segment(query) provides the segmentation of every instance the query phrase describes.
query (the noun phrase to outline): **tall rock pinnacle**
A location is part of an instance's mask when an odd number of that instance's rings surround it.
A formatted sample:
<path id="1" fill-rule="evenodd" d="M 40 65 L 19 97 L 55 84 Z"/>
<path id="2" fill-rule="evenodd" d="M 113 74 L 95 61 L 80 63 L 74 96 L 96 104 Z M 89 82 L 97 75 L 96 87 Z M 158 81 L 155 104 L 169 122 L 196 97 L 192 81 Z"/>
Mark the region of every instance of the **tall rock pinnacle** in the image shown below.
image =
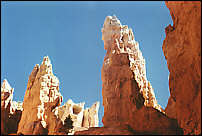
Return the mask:
<path id="1" fill-rule="evenodd" d="M 42 61 L 40 68 L 38 64 L 34 67 L 33 71 L 32 71 L 27 84 L 27 89 L 25 93 L 23 104 L 23 110 L 21 119 L 19 125 L 18 132 L 20 132 L 24 134 L 39 134 L 39 131 L 43 135 L 42 130 L 48 129 L 48 134 L 57 134 L 60 132 L 56 132 L 55 127 L 56 126 L 62 125 L 62 122 L 54 116 L 54 110 L 55 108 L 60 106 L 61 103 L 63 98 L 59 91 L 59 82 L 58 78 L 53 75 L 51 62 L 48 56 L 46 56 Z M 33 126 L 38 126 L 38 127 L 35 131 L 33 128 Z M 40 127 L 40 130 L 36 130 L 39 129 Z"/>
<path id="2" fill-rule="evenodd" d="M 142 95 L 143 93 L 144 101 L 144 105 L 147 106 L 151 106 L 163 112 L 163 110 L 160 105 L 157 104 L 157 100 L 156 100 L 154 92 L 150 82 L 147 80 L 146 73 L 145 60 L 142 55 L 142 53 L 139 48 L 139 45 L 137 41 L 135 41 L 132 29 L 130 27 L 129 29 L 127 25 L 121 25 L 121 24 L 118 18 L 114 15 L 113 17 L 111 16 L 107 16 L 104 23 L 102 30 L 102 39 L 104 42 L 104 47 L 107 51 L 104 61 L 102 72 L 103 89 L 103 93 L 106 91 L 104 91 L 106 79 L 104 75 L 105 75 L 107 71 L 105 70 L 109 67 L 114 64 L 117 65 L 121 65 L 129 63 L 130 70 L 132 71 L 136 82 L 137 82 L 138 86 L 140 90 L 139 91 Z M 119 58 L 122 63 L 116 62 L 114 60 L 114 56 L 118 56 L 122 55 L 122 57 Z M 128 77 L 127 72 L 128 71 L 124 71 L 126 78 Z M 123 60 L 123 54 L 124 55 L 128 57 Z M 122 73 L 116 73 L 117 77 Z M 114 73 L 116 71 L 110 71 Z M 114 80 L 116 79 L 118 78 L 114 78 Z M 123 81 L 122 86 L 124 83 Z"/>

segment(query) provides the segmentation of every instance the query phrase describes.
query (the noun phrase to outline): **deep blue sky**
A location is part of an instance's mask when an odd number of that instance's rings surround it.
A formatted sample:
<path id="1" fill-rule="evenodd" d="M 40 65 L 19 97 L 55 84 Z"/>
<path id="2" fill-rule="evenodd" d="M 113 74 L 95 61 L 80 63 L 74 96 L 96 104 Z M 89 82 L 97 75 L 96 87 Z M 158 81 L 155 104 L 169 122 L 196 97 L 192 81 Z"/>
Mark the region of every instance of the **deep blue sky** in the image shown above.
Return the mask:
<path id="1" fill-rule="evenodd" d="M 24 95 L 26 89 L 28 78 L 36 63 L 40 65 L 45 55 L 48 55 L 52 62 L 54 75 L 57 76 L 60 82 L 60 91 L 64 99 L 62 105 L 70 98 L 76 103 L 85 101 L 85 108 L 90 107 L 95 101 L 100 101 L 99 118 L 99 125 L 102 126 L 102 118 L 104 111 L 102 104 L 102 92 L 101 69 L 106 51 L 104 49 L 101 30 L 106 16 L 115 14 L 123 25 L 127 25 L 132 28 L 136 40 L 139 44 L 144 57 L 146 61 L 147 78 L 151 83 L 155 93 L 158 103 L 165 109 L 169 96 L 168 77 L 169 73 L 163 53 L 162 48 L 162 44 L 165 37 L 164 28 L 172 23 L 171 17 L 168 10 L 163 1 L 152 2 L 144 1 L 129 1 L 131 2 L 117 1 L 110 2 L 106 1 L 80 1 L 40 2 L 27 2 L 1 2 L 1 84 L 5 78 L 14 89 L 14 101 L 23 101 Z"/>

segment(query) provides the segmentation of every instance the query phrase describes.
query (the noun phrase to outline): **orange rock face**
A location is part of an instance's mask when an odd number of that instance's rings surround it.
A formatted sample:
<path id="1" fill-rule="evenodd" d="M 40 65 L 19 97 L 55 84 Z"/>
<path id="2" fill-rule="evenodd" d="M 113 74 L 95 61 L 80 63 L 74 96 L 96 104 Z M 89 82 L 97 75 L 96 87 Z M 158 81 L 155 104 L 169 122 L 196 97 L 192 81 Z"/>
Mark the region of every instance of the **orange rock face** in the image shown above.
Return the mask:
<path id="1" fill-rule="evenodd" d="M 146 78 L 145 65 L 145 61 L 142 56 L 137 42 L 135 42 L 131 29 L 126 26 L 122 26 L 119 20 L 115 17 L 108 16 L 105 20 L 104 26 L 102 30 L 103 34 L 102 38 L 104 42 L 104 47 L 107 51 L 102 68 L 101 75 L 103 83 L 102 96 L 103 94 L 104 115 L 102 120 L 105 127 L 95 128 L 91 128 L 87 130 L 80 132 L 76 132 L 75 135 L 84 135 L 88 134 L 93 135 L 117 135 L 150 134 L 182 134 L 182 129 L 178 125 L 176 120 L 168 117 L 157 103 L 153 90 L 150 83 Z"/>
<path id="2" fill-rule="evenodd" d="M 161 107 L 157 103 L 151 83 L 147 81 L 146 74 L 145 61 L 139 48 L 139 44 L 134 40 L 134 36 L 131 28 L 125 25 L 121 25 L 120 21 L 115 16 L 111 17 L 112 16 L 107 16 L 104 23 L 102 30 L 102 39 L 104 42 L 104 47 L 107 51 L 102 68 L 101 74 L 103 85 L 102 93 L 103 97 L 104 112 L 103 123 L 106 126 L 112 122 L 123 122 L 127 123 L 129 120 L 132 112 L 136 111 L 144 105 L 153 107 L 161 111 L 163 111 Z"/>
<path id="3" fill-rule="evenodd" d="M 18 133 L 22 133 L 26 135 L 29 134 L 29 135 L 36 134 L 59 134 L 61 129 L 63 128 L 61 120 L 55 116 L 54 111 L 56 107 L 59 107 L 62 101 L 62 96 L 59 91 L 59 80 L 53 74 L 52 69 L 52 65 L 48 57 L 49 56 L 45 57 L 44 58 L 44 59 L 40 67 L 37 63 L 34 68 L 29 78 L 27 85 L 27 89 L 25 93 L 23 104 L 23 110 L 21 119 L 19 125 L 18 129 Z"/>
<path id="4" fill-rule="evenodd" d="M 170 11 L 171 16 L 173 20 L 173 26 L 170 25 L 165 29 L 166 33 L 166 37 L 164 41 L 162 46 L 165 57 L 167 60 L 167 65 L 170 72 L 169 78 L 169 82 L 170 92 L 172 98 L 175 102 L 176 115 L 178 122 L 183 129 L 184 134 L 201 134 L 201 2 L 199 1 L 169 1 L 165 2 Z"/>
<path id="5" fill-rule="evenodd" d="M 20 103 L 13 101 L 13 96 L 14 88 L 11 88 L 11 87 L 7 81 L 6 79 L 5 79 L 2 84 L 1 89 L 1 133 L 2 135 L 6 135 L 12 133 L 16 133 L 18 128 L 18 124 L 20 120 L 22 112 L 22 105 Z"/>

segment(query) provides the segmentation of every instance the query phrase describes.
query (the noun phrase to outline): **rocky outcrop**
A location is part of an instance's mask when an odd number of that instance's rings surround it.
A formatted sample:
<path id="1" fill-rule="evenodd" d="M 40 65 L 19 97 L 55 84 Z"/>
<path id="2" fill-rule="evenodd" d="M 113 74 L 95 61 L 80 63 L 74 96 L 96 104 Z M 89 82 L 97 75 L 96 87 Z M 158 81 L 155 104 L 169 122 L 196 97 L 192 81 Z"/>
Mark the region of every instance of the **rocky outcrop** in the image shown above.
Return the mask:
<path id="1" fill-rule="evenodd" d="M 99 122 L 98 117 L 99 106 L 99 102 L 95 102 L 97 103 L 93 103 L 93 104 L 90 108 L 86 108 L 84 111 L 84 113 L 82 127 L 88 127 L 86 128 L 93 127 L 98 127 Z"/>
<path id="2" fill-rule="evenodd" d="M 82 127 L 83 116 L 84 108 L 84 104 L 86 103 L 82 102 L 84 103 L 77 103 L 79 104 L 74 103 L 70 98 L 66 103 L 66 104 L 58 108 L 58 114 L 56 114 L 62 121 L 64 124 L 64 121 L 68 115 L 70 115 L 72 119 L 73 123 L 73 126 L 76 127 Z"/>
<path id="3" fill-rule="evenodd" d="M 172 99 L 174 98 L 170 97 L 169 98 L 167 105 L 165 109 L 165 113 L 168 117 L 172 118 L 177 119 L 176 115 L 175 104 L 176 102 Z"/>
<path id="4" fill-rule="evenodd" d="M 85 102 L 79 103 L 78 104 L 74 103 L 70 98 L 66 103 L 66 104 L 55 109 L 55 115 L 61 119 L 64 125 L 64 123 L 65 119 L 70 115 L 71 118 L 73 122 L 73 126 L 74 126 L 72 130 L 71 129 L 71 134 L 73 134 L 77 131 L 86 130 L 91 127 L 98 127 L 98 123 L 99 123 L 98 119 L 99 103 L 99 102 L 94 103 L 91 107 L 92 108 L 88 108 L 84 109 Z"/>
<path id="5" fill-rule="evenodd" d="M 103 36 L 102 34 L 102 39 L 104 42 L 104 47 L 107 51 L 102 68 L 102 72 L 101 74 L 103 85 L 102 95 L 103 95 L 104 114 L 103 121 L 104 125 L 107 125 L 107 122 L 110 122 L 111 120 L 120 122 L 121 121 L 127 122 L 130 117 L 130 113 L 135 111 L 144 105 L 147 106 L 151 106 L 161 111 L 163 111 L 161 107 L 157 103 L 151 83 L 147 80 L 146 76 L 145 61 L 139 48 L 139 44 L 135 41 L 133 33 L 131 29 L 126 25 L 121 25 L 120 21 L 115 16 L 111 17 L 112 16 L 107 16 L 104 23 L 102 30 Z M 129 111 L 127 112 L 121 112 L 123 111 Z"/>
<path id="6" fill-rule="evenodd" d="M 145 60 L 144 60 L 138 44 L 135 40 L 131 29 L 126 26 L 122 26 L 119 20 L 115 17 L 108 16 L 105 20 L 104 26 L 102 30 L 103 34 L 102 38 L 104 42 L 104 47 L 107 51 L 104 61 L 102 69 L 101 74 L 103 85 L 102 94 L 103 96 L 104 114 L 102 121 L 103 121 L 104 127 L 98 128 L 91 128 L 87 130 L 75 133 L 75 135 L 92 134 L 116 135 L 130 134 L 128 135 L 137 134 L 158 134 L 160 135 L 165 134 L 169 135 L 174 134 L 183 134 L 181 129 L 178 125 L 176 120 L 171 118 L 164 114 L 164 110 L 158 105 L 155 97 L 154 92 L 149 81 L 147 81 L 145 69 Z"/>
<path id="7" fill-rule="evenodd" d="M 32 71 L 27 84 L 27 89 L 25 93 L 23 104 L 23 110 L 21 119 L 19 125 L 18 129 L 18 133 L 22 133 L 26 135 L 29 134 L 47 134 L 52 135 L 59 134 L 64 131 L 62 130 L 64 129 L 61 120 L 55 116 L 55 112 L 54 111 L 56 107 L 59 107 L 62 101 L 62 96 L 59 91 L 59 82 L 58 78 L 53 75 L 51 61 L 50 61 L 48 56 L 45 56 L 41 65 L 40 67 L 37 63 Z"/>
<path id="8" fill-rule="evenodd" d="M 165 28 L 166 36 L 162 47 L 165 57 L 167 61 L 167 65 L 170 73 L 169 78 L 169 85 L 171 97 L 175 102 L 176 117 L 180 125 L 183 129 L 185 135 L 190 134 L 194 134 L 196 135 L 201 134 L 201 1 L 169 1 L 165 2 L 170 12 L 173 22 L 173 26 L 169 25 L 169 26 Z"/>
<path id="9" fill-rule="evenodd" d="M 22 112 L 22 103 L 14 101 L 13 100 L 13 96 L 14 88 L 11 88 L 10 84 L 8 83 L 6 79 L 5 79 L 2 84 L 1 89 L 1 134 L 4 135 L 12 133 L 16 133 L 18 128 L 18 124 L 20 120 Z"/>

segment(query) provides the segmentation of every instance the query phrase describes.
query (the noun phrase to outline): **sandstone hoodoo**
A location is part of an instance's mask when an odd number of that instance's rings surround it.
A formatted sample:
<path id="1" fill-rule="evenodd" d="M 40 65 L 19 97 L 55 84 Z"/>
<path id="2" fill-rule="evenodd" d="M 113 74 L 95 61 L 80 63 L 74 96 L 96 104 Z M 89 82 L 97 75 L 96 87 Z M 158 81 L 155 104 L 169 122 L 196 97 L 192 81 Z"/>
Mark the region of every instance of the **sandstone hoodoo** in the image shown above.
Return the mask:
<path id="1" fill-rule="evenodd" d="M 74 134 L 75 131 L 88 129 L 90 127 L 98 127 L 98 118 L 99 102 L 94 103 L 91 107 L 84 110 L 84 106 L 85 102 L 76 104 L 70 98 L 65 105 L 61 106 L 62 101 L 63 97 L 59 91 L 59 81 L 57 77 L 53 75 L 52 66 L 51 62 L 48 56 L 45 56 L 40 66 L 36 64 L 29 78 L 27 85 L 27 89 L 25 93 L 23 104 L 23 110 L 21 119 L 19 123 L 18 133 L 35 135 L 42 134 L 54 135 L 67 134 L 66 128 L 64 128 L 64 122 L 66 118 L 70 115 L 72 119 L 74 128 L 68 133 Z"/>
<path id="2" fill-rule="evenodd" d="M 58 78 L 53 75 L 51 60 L 50 62 L 48 55 L 46 58 L 45 56 L 41 65 L 37 64 L 32 71 L 27 84 L 27 89 L 25 93 L 23 104 L 23 110 L 21 119 L 19 125 L 18 129 L 18 133 L 29 134 L 58 134 L 61 132 L 57 129 L 60 127 L 62 128 L 62 124 L 61 120 L 55 117 L 54 114 L 54 110 L 55 108 L 60 106 L 61 103 L 63 98 L 59 91 L 59 82 Z M 45 131 L 48 130 L 48 133 Z"/>
<path id="3" fill-rule="evenodd" d="M 72 117 L 73 125 L 73 130 L 71 130 L 71 134 L 73 134 L 76 132 L 74 131 L 82 130 L 86 130 L 91 127 L 98 127 L 99 120 L 98 120 L 99 102 L 94 103 L 91 107 L 92 108 L 88 108 L 84 109 L 85 102 L 79 103 L 78 104 L 74 103 L 70 98 L 66 103 L 66 104 L 55 109 L 55 115 L 60 118 L 64 125 L 64 120 L 70 115 L 71 119 Z"/>
<path id="4" fill-rule="evenodd" d="M 169 10 L 173 21 L 173 26 L 169 25 L 169 26 L 165 28 L 166 36 L 162 47 L 165 57 L 167 61 L 167 65 L 170 73 L 169 78 L 169 85 L 171 97 L 175 104 L 176 117 L 180 125 L 183 130 L 184 134 L 194 134 L 196 135 L 201 134 L 201 1 L 166 1 L 165 3 Z M 169 109 L 172 109 L 173 104 L 168 104 L 167 110 L 168 110 L 170 115 L 173 114 Z"/>
<path id="5" fill-rule="evenodd" d="M 5 78 L 4 80 L 1 87 L 1 134 L 5 135 L 8 134 L 12 133 L 16 133 L 18 128 L 18 124 L 20 120 L 22 112 L 22 103 L 20 102 L 13 101 L 13 97 L 14 87 L 13 89 Z"/>
<path id="6" fill-rule="evenodd" d="M 106 17 L 102 30 L 102 39 L 104 42 L 104 49 L 107 51 L 102 68 L 102 75 L 103 89 L 102 91 L 103 97 L 104 113 L 103 122 L 105 126 L 111 120 L 116 121 L 114 120 L 127 122 L 130 117 L 130 113 L 136 111 L 144 105 L 154 107 L 160 111 L 164 111 L 159 104 L 158 106 L 155 96 L 151 83 L 147 80 L 146 75 L 145 61 L 139 48 L 139 44 L 135 41 L 133 33 L 131 28 L 126 25 L 122 25 L 115 15 L 113 17 L 109 16 Z M 121 112 L 123 111 L 129 111 L 127 112 Z"/>
<path id="7" fill-rule="evenodd" d="M 74 133 L 77 134 L 91 134 L 108 135 L 137 134 L 182 134 L 182 130 L 178 125 L 176 120 L 171 118 L 164 114 L 164 111 L 158 103 L 155 97 L 154 91 L 149 81 L 147 81 L 146 74 L 145 61 L 139 48 L 139 44 L 135 41 L 134 36 L 132 30 L 125 25 L 121 25 L 120 21 L 118 20 L 116 16 L 107 16 L 104 23 L 102 30 L 102 39 L 104 42 L 104 47 L 107 51 L 104 60 L 101 73 L 103 90 L 102 88 L 104 112 L 103 120 L 104 127 L 98 128 L 91 128 L 88 130 Z"/>

